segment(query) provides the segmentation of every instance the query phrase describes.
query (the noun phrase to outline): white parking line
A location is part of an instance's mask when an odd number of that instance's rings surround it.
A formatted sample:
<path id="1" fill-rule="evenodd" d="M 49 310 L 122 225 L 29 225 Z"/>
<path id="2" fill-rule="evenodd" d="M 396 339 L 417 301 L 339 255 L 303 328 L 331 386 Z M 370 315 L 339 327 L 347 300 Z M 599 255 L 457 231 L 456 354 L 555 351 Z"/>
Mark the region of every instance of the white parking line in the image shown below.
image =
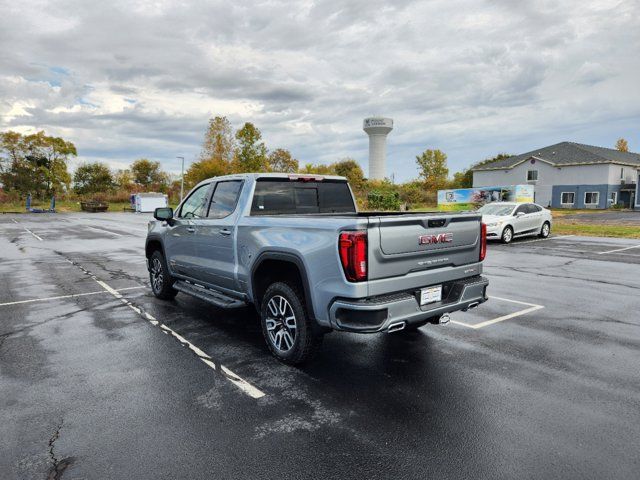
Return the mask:
<path id="1" fill-rule="evenodd" d="M 38 302 L 41 302 L 54 300 L 87 296 L 100 294 L 104 294 L 104 290 L 97 291 L 84 293 L 66 295 L 47 297 L 32 299 L 0 303 L 0 306 L 5 306 Z M 135 289 L 146 288 L 145 286 L 137 286 L 133 287 L 129 287 L 116 290 L 118 291 L 126 291 Z"/>
<path id="2" fill-rule="evenodd" d="M 29 233 L 38 240 L 41 241 L 43 241 L 43 239 L 33 232 L 27 228 L 25 227 L 22 228 Z M 17 224 L 19 224 L 19 222 L 12 218 L 13 222 Z"/>
<path id="3" fill-rule="evenodd" d="M 86 228 L 97 231 L 103 233 L 107 233 L 120 237 L 124 235 L 115 232 L 97 227 L 90 226 L 86 226 Z"/>
<path id="4" fill-rule="evenodd" d="M 469 328 L 478 329 L 520 316 L 545 308 L 544 306 L 500 297 L 490 296 L 489 298 L 491 299 L 513 303 L 528 306 L 528 308 L 509 314 L 505 315 L 476 324 L 470 324 L 463 322 L 452 320 L 451 323 L 452 323 Z"/>
<path id="5" fill-rule="evenodd" d="M 628 247 L 611 250 L 602 252 L 598 252 L 598 254 L 607 254 L 619 252 L 628 250 L 636 248 L 640 248 L 640 245 L 633 245 L 635 246 L 630 246 Z"/>
<path id="6" fill-rule="evenodd" d="M 161 328 L 165 333 L 170 334 L 182 344 L 186 345 L 203 363 L 212 369 L 221 373 L 224 377 L 235 385 L 243 392 L 253 398 L 258 399 L 264 397 L 266 394 L 243 379 L 223 365 L 217 366 L 211 357 L 169 327 L 161 323 L 154 317 L 130 302 L 125 298 L 115 289 L 110 286 L 104 281 L 98 280 L 96 276 L 77 263 L 67 259 L 67 261 L 81 269 L 85 274 L 89 276 L 105 290 L 154 326 Z"/>

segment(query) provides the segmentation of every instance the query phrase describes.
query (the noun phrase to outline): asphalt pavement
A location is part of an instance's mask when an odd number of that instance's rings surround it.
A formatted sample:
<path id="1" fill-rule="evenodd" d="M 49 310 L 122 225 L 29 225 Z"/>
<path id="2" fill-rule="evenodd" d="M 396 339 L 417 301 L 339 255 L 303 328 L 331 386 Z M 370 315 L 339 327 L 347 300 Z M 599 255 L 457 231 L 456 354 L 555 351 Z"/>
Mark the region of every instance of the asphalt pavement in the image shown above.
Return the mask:
<path id="1" fill-rule="evenodd" d="M 473 311 L 453 314 L 449 326 L 425 326 L 415 333 L 368 335 L 334 333 L 327 335 L 320 355 L 309 365 L 298 369 L 281 364 L 267 352 L 256 315 L 249 309 L 227 312 L 181 294 L 172 302 L 157 301 L 149 290 L 144 254 L 147 215 L 111 213 L 0 215 L 0 479 L 24 479 L 325 478 L 493 478 L 639 478 L 640 454 L 640 241 L 570 236 L 519 240 L 510 245 L 490 244 L 485 267 L 491 299 Z"/>

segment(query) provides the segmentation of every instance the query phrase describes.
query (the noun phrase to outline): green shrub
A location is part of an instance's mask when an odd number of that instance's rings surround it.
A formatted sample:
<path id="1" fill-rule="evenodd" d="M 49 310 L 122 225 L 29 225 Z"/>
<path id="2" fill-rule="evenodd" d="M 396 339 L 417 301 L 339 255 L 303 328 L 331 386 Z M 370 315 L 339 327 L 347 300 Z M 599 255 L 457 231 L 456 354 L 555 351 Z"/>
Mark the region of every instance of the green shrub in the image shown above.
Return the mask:
<path id="1" fill-rule="evenodd" d="M 373 210 L 383 210 L 392 211 L 400 209 L 400 196 L 398 192 L 388 191 L 385 192 L 381 191 L 373 191 L 367 194 L 367 201 L 368 209 Z"/>

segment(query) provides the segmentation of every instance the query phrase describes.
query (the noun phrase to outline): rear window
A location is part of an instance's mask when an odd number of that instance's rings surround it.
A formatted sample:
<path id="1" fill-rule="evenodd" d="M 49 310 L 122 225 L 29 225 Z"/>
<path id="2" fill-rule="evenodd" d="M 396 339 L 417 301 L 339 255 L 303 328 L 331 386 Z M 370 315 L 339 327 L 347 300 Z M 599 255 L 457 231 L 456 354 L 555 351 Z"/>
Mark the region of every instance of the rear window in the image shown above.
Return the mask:
<path id="1" fill-rule="evenodd" d="M 355 206 L 347 183 L 343 181 L 306 182 L 275 179 L 259 179 L 256 184 L 251 211 L 252 215 L 298 214 L 311 213 L 355 213 Z"/>

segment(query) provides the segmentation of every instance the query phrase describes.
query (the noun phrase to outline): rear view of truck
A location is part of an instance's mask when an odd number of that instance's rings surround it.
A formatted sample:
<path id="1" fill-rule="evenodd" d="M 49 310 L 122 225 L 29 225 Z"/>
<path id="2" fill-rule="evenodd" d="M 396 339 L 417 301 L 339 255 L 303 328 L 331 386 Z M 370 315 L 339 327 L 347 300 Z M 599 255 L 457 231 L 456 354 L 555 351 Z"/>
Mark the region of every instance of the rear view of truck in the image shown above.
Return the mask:
<path id="1" fill-rule="evenodd" d="M 339 240 L 340 257 L 346 279 L 353 284 L 361 284 L 357 296 L 350 298 L 346 295 L 335 299 L 330 308 L 330 318 L 334 328 L 360 332 L 394 331 L 415 329 L 427 323 L 446 323 L 451 312 L 475 307 L 486 300 L 487 280 L 481 276 L 482 265 L 486 252 L 486 236 L 478 214 L 448 214 L 430 213 L 404 214 L 365 214 L 368 221 L 366 229 L 341 233 Z"/>

